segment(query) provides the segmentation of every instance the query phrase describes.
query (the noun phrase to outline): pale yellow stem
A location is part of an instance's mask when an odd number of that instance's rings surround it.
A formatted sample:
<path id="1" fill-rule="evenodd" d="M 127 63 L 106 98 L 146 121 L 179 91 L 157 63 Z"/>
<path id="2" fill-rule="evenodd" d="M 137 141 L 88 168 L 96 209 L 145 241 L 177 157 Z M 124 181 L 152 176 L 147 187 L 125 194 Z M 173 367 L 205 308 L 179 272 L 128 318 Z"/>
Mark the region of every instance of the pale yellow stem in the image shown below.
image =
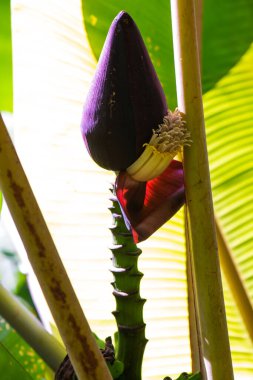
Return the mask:
<path id="1" fill-rule="evenodd" d="M 200 68 L 200 72 L 202 68 L 202 32 L 203 10 L 203 1 L 201 0 L 195 0 L 196 20 L 197 35 L 198 47 L 199 56 Z"/>
<path id="2" fill-rule="evenodd" d="M 188 214 L 185 206 L 185 230 L 186 244 L 187 266 L 187 277 L 188 299 L 189 323 L 190 342 L 192 363 L 192 370 L 194 373 L 200 371 L 201 365 L 201 361 L 200 357 L 201 347 L 200 330 L 199 321 L 197 315 L 196 296 L 194 288 L 193 270 L 191 246 L 190 243 L 190 234 L 188 220 Z M 202 0 L 195 0 L 196 18 L 197 37 L 199 57 L 199 65 L 201 71 L 201 55 L 202 33 Z"/>
<path id="3" fill-rule="evenodd" d="M 47 227 L 27 179 L 1 116 L 0 117 L 0 186 L 7 204 L 18 230 L 27 252 L 30 261 L 54 318 L 79 380 L 108 380 L 112 378 L 105 362 L 98 348 L 87 321 L 81 308 Z"/>
<path id="4" fill-rule="evenodd" d="M 185 114 L 188 129 L 191 135 L 192 143 L 191 147 L 184 147 L 184 165 L 187 209 L 189 217 L 189 224 L 194 284 L 195 288 L 198 321 L 200 327 L 201 371 L 203 380 L 233 380 L 233 372 L 227 327 L 217 247 L 213 209 L 205 133 L 198 48 L 195 20 L 194 0 L 171 0 L 173 37 L 178 103 L 179 110 Z"/>
<path id="5" fill-rule="evenodd" d="M 188 223 L 188 219 L 186 207 L 184 211 L 185 221 L 185 233 L 186 251 L 186 255 L 187 263 L 186 261 L 187 279 L 188 301 L 189 323 L 190 346 L 191 348 L 192 372 L 195 373 L 200 371 L 200 354 L 201 350 L 200 347 L 201 343 L 200 338 L 200 327 L 198 321 L 197 315 L 196 294 L 195 296 L 194 282 L 192 270 L 192 256 L 190 240 L 190 233 Z"/>

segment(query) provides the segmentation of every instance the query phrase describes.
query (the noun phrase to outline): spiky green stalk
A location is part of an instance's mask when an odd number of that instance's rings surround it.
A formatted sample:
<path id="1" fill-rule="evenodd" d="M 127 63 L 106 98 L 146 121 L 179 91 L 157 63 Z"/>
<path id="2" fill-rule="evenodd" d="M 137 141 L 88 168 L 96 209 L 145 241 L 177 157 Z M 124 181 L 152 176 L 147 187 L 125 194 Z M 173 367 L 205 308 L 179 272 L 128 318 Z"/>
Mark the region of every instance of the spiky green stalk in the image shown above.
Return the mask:
<path id="1" fill-rule="evenodd" d="M 113 293 L 116 301 L 116 309 L 113 313 L 117 322 L 118 330 L 118 339 L 117 358 L 124 363 L 124 373 L 121 375 L 120 380 L 141 380 L 141 372 L 143 356 L 147 340 L 145 336 L 145 324 L 143 320 L 143 306 L 146 300 L 140 297 L 140 282 L 143 275 L 138 269 L 138 261 L 141 251 L 136 245 L 133 240 L 132 234 L 128 230 L 126 226 L 116 196 L 111 196 L 112 205 L 110 209 L 113 219 L 113 224 L 110 228 L 113 238 L 113 244 L 111 248 L 113 268 L 111 270 L 114 276 L 114 281 L 112 284 L 114 289 Z"/>

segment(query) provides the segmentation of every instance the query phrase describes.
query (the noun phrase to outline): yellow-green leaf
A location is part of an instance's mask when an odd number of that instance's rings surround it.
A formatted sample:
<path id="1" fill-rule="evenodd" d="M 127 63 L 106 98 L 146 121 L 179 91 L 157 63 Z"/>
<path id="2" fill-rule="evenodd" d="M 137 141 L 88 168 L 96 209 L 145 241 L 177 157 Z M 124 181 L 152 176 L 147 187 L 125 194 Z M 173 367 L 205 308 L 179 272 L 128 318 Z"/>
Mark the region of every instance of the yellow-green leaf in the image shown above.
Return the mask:
<path id="1" fill-rule="evenodd" d="M 12 111 L 13 107 L 13 88 L 12 75 L 12 54 L 11 31 L 11 23 L 10 4 L 10 0 L 1 0 L 0 5 L 0 81 L 1 85 L 0 88 L 0 110 L 8 111 Z"/>

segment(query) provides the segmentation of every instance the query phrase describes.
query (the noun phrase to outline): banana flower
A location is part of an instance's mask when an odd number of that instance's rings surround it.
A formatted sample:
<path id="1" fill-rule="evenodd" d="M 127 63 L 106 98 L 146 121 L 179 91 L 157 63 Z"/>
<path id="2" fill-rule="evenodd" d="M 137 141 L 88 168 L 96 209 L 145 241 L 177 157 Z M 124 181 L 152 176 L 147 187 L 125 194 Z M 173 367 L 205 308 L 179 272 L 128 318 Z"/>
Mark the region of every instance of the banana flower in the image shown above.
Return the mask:
<path id="1" fill-rule="evenodd" d="M 168 111 L 165 95 L 139 31 L 133 20 L 126 12 L 122 11 L 117 16 L 110 27 L 84 107 L 81 125 L 81 129 L 86 148 L 93 159 L 97 164 L 106 169 L 115 171 L 117 175 L 115 186 L 116 194 L 122 209 L 126 224 L 132 232 L 135 242 L 145 240 L 178 211 L 184 202 L 184 188 L 182 163 L 173 159 L 183 146 L 190 143 L 189 134 L 180 113 L 177 109 L 173 112 Z"/>

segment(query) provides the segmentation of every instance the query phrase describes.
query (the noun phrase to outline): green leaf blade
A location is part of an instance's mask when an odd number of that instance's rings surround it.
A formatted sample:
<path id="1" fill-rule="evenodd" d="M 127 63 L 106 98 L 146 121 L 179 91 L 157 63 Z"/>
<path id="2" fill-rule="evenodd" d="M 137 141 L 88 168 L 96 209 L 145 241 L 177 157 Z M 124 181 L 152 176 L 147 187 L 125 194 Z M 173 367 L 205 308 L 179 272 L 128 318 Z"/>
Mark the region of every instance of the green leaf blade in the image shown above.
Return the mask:
<path id="1" fill-rule="evenodd" d="M 0 92 L 0 110 L 12 112 L 13 108 L 13 94 L 12 71 L 12 54 L 11 31 L 11 27 L 10 4 L 10 0 L 2 0 L 0 3 L 0 81 L 1 85 Z"/>
<path id="2" fill-rule="evenodd" d="M 203 64 L 203 87 L 204 93 L 211 89 L 217 81 L 227 74 L 230 68 L 234 66 L 236 63 L 247 50 L 252 42 L 253 36 L 252 20 L 253 16 L 253 4 L 252 0 L 241 0 L 233 3 L 229 0 L 225 0 L 221 2 L 216 2 L 209 0 L 203 2 L 203 44 L 202 48 Z"/>
<path id="3" fill-rule="evenodd" d="M 1 379 L 4 380 L 17 379 L 28 380 L 32 380 L 32 378 L 16 360 L 4 346 L 3 346 L 0 341 L 0 369 L 2 369 L 1 374 Z"/>
<path id="4" fill-rule="evenodd" d="M 24 377 L 20 376 L 6 378 L 6 380 L 14 379 L 15 378 L 24 380 L 28 379 L 53 380 L 53 373 L 47 366 L 44 362 L 37 354 L 5 320 L 0 316 L 0 350 L 5 351 L 5 358 L 8 351 L 8 361 L 11 363 L 7 366 L 5 362 L 0 362 L 0 369 L 6 368 L 10 368 L 14 365 L 10 364 L 16 362 L 15 367 L 18 367 L 17 371 L 21 371 L 22 367 L 22 373 L 25 373 Z"/>
<path id="5" fill-rule="evenodd" d="M 253 246 L 253 223 L 252 219 L 253 209 L 253 165 L 252 134 L 253 75 L 252 71 L 253 59 L 253 49 L 252 45 L 236 65 L 204 97 L 208 146 L 215 210 L 224 235 L 231 251 L 237 267 L 251 300 L 253 296 L 253 279 L 252 272 L 253 260 L 252 256 Z M 232 355 L 235 372 L 238 376 L 253 376 L 253 347 L 241 317 L 229 290 L 229 286 L 224 278 L 225 298 Z"/>

